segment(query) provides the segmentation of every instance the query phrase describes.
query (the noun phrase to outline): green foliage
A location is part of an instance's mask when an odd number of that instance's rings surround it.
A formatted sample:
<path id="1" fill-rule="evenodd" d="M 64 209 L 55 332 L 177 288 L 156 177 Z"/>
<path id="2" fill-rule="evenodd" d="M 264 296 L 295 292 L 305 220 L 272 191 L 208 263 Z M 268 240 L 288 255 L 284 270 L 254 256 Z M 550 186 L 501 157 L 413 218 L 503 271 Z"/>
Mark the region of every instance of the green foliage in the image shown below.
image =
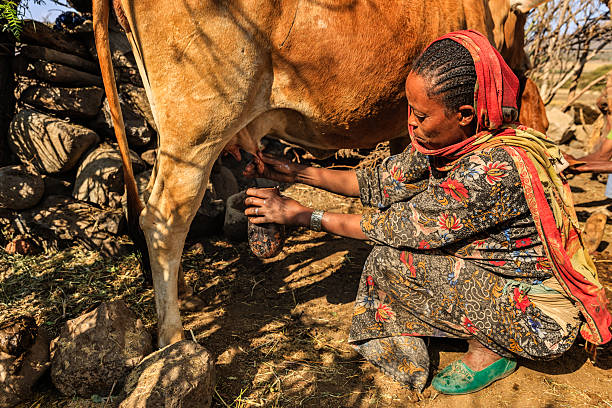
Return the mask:
<path id="1" fill-rule="evenodd" d="M 28 6 L 31 4 L 44 4 L 48 1 L 52 3 L 65 6 L 65 4 L 60 0 L 0 0 L 0 30 L 11 32 L 18 41 L 23 30 L 23 20 L 28 12 Z"/>
<path id="2" fill-rule="evenodd" d="M 0 15 L 3 21 L 0 21 L 2 31 L 10 31 L 18 40 L 20 36 L 23 29 L 22 11 L 23 11 L 19 4 L 17 2 L 10 0 L 0 0 Z"/>

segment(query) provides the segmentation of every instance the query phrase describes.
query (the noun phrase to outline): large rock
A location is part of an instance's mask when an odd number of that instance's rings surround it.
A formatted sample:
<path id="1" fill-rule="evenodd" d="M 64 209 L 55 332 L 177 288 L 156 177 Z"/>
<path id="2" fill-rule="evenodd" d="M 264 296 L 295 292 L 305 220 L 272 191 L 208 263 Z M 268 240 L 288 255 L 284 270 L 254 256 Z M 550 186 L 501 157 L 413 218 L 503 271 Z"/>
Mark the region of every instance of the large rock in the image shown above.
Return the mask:
<path id="1" fill-rule="evenodd" d="M 79 70 L 66 65 L 42 60 L 30 60 L 20 56 L 15 58 L 15 69 L 19 74 L 39 79 L 46 82 L 61 84 L 65 84 L 68 86 L 96 86 L 101 87 L 103 84 L 100 76 Z"/>
<path id="2" fill-rule="evenodd" d="M 20 42 L 28 44 L 36 44 L 41 45 L 67 53 L 77 55 L 86 59 L 91 59 L 91 55 L 85 45 L 78 40 L 70 36 L 54 30 L 46 24 L 31 20 L 26 20 L 23 27 L 23 31 L 20 38 Z"/>
<path id="3" fill-rule="evenodd" d="M 88 154 L 81 163 L 78 169 L 73 191 L 73 197 L 79 200 L 87 201 L 105 207 L 117 208 L 121 206 L 121 197 L 124 191 L 124 181 L 120 151 L 109 145 L 103 144 Z M 130 152 L 134 173 L 138 173 L 145 170 L 145 165 L 137 155 L 136 153 Z"/>
<path id="4" fill-rule="evenodd" d="M 591 153 L 597 150 L 597 149 L 605 139 L 607 135 L 603 134 L 603 130 L 605 129 L 606 120 L 603 114 L 600 114 L 596 120 L 591 126 L 589 135 L 586 143 L 585 144 L 585 150 L 587 153 Z"/>
<path id="5" fill-rule="evenodd" d="M 32 387 L 48 369 L 50 365 L 49 360 L 49 342 L 47 336 L 44 332 L 39 331 L 35 341 L 28 351 L 20 356 L 11 355 L 4 352 L 0 352 L 0 408 L 11 408 L 23 401 L 31 397 Z"/>
<path id="6" fill-rule="evenodd" d="M 226 209 L 223 228 L 223 232 L 225 236 L 234 241 L 246 241 L 247 237 L 247 233 L 248 219 L 244 212 L 246 208 L 244 202 L 247 197 L 246 192 L 242 191 L 229 197 L 226 203 Z"/>
<path id="7" fill-rule="evenodd" d="M 574 133 L 574 137 L 586 147 L 589 144 L 591 135 L 593 132 L 593 124 L 589 125 L 575 125 Z M 588 154 L 585 150 L 585 155 Z"/>
<path id="8" fill-rule="evenodd" d="M 156 159 L 157 153 L 156 149 L 150 149 L 143 152 L 140 156 L 141 158 L 148 166 L 153 167 L 155 163 Z"/>
<path id="9" fill-rule="evenodd" d="M 133 53 L 131 46 L 124 32 L 109 26 L 109 31 L 108 33 L 112 60 L 116 78 L 119 83 L 130 83 L 142 87 L 143 85 Z M 97 59 L 97 50 L 95 46 L 94 36 L 90 37 L 89 48 L 92 55 Z"/>
<path id="10" fill-rule="evenodd" d="M 225 201 L 231 196 L 239 192 L 240 190 L 237 180 L 231 171 L 226 167 L 222 165 L 214 165 L 210 177 L 210 183 L 213 187 L 215 198 Z"/>
<path id="11" fill-rule="evenodd" d="M 198 344 L 190 340 L 183 340 L 166 347 L 146 357 L 130 374 L 125 383 L 124 392 L 127 396 L 118 408 L 137 408 L 154 407 L 177 408 L 206 408 L 211 406 L 214 386 L 214 362 L 209 352 Z"/>
<path id="12" fill-rule="evenodd" d="M 54 385 L 61 393 L 67 396 L 77 395 L 88 399 L 92 394 L 107 395 L 115 383 L 115 390 L 119 390 L 129 372 L 140 363 L 143 358 L 152 351 L 152 342 L 150 334 L 146 331 L 142 323 L 126 306 L 121 300 L 103 303 L 92 311 L 67 322 L 62 328 L 60 336 L 51 342 L 51 359 L 52 363 L 51 378 Z"/>
<path id="13" fill-rule="evenodd" d="M 23 45 L 20 50 L 19 54 L 31 59 L 40 59 L 52 62 L 63 64 L 79 70 L 99 75 L 100 70 L 98 64 L 75 55 L 62 52 L 52 49 L 44 47 L 31 45 Z"/>
<path id="14" fill-rule="evenodd" d="M 600 112 L 595 105 L 586 104 L 579 102 L 573 103 L 571 108 L 574 113 L 574 123 L 577 125 L 590 125 L 594 123 L 597 119 L 600 114 Z"/>
<path id="15" fill-rule="evenodd" d="M 71 196 L 72 192 L 72 183 L 68 181 L 49 176 L 44 176 L 43 179 L 45 191 L 46 196 L 56 195 L 65 196 Z"/>
<path id="16" fill-rule="evenodd" d="M 120 92 L 123 99 L 138 115 L 144 118 L 153 130 L 157 131 L 156 125 L 154 119 L 146 93 L 144 88 L 136 86 L 130 83 L 123 84 L 120 84 Z"/>
<path id="17" fill-rule="evenodd" d="M 29 173 L 23 166 L 9 166 L 0 168 L 0 202 L 0 208 L 17 210 L 21 210 L 33 207 L 42 199 L 44 192 L 44 183 L 41 176 Z"/>
<path id="18" fill-rule="evenodd" d="M 574 128 L 574 118 L 557 107 L 553 107 L 546 110 L 547 117 L 549 121 L 549 127 L 547 133 L 548 138 L 554 142 L 562 145 L 572 137 Z"/>
<path id="19" fill-rule="evenodd" d="M 58 173 L 70 170 L 75 166 L 82 153 L 99 142 L 99 137 L 95 132 L 87 128 L 54 118 L 48 115 L 28 109 L 23 109 L 16 115 L 10 125 L 9 144 L 11 148 L 23 163 L 31 165 L 38 171 L 48 173 Z"/>
<path id="20" fill-rule="evenodd" d="M 104 89 L 97 87 L 74 88 L 52 87 L 40 85 L 31 85 L 24 89 L 20 95 L 20 101 L 31 106 L 53 113 L 60 116 L 67 116 L 81 118 L 94 118 L 100 111 L 104 94 Z"/>
<path id="21" fill-rule="evenodd" d="M 153 130 L 149 125 L 145 118 L 138 113 L 133 106 L 125 102 L 121 94 L 120 96 L 120 104 L 124 121 L 128 143 L 132 146 L 138 147 L 147 145 L 151 140 L 155 134 Z M 114 130 L 108 101 L 105 97 L 101 110 L 91 126 L 107 137 L 114 139 Z"/>
<path id="22" fill-rule="evenodd" d="M 37 335 L 38 331 L 34 318 L 26 315 L 27 316 L 17 316 L 1 323 L 0 324 L 0 351 L 15 356 L 20 356 L 32 346 Z"/>
<path id="23" fill-rule="evenodd" d="M 19 236 L 27 237 L 37 246 L 46 251 L 67 248 L 78 244 L 90 250 L 96 250 L 107 256 L 117 255 L 122 247 L 117 238 L 123 227 L 123 214 L 121 210 L 102 210 L 86 203 L 77 201 L 69 197 L 57 196 L 48 196 L 34 208 L 18 212 L 17 211 L 0 209 L 0 229 L 7 238 Z M 0 235 L 0 242 L 4 237 Z"/>

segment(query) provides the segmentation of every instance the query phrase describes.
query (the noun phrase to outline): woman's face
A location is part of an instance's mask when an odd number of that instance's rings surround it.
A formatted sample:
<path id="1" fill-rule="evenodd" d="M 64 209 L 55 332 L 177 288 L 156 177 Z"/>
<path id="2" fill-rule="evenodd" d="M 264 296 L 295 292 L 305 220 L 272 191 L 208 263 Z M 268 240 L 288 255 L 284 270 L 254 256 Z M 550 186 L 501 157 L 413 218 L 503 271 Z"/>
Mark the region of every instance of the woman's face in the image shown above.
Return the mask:
<path id="1" fill-rule="evenodd" d="M 440 97 L 429 98 L 427 94 L 427 83 L 420 75 L 410 72 L 406 82 L 406 94 L 411 111 L 408 122 L 413 128 L 414 136 L 421 145 L 429 150 L 440 149 L 464 140 L 474 134 L 474 128 L 472 124 L 474 117 L 474 107 L 466 105 L 462 106 L 455 112 L 448 112 Z"/>

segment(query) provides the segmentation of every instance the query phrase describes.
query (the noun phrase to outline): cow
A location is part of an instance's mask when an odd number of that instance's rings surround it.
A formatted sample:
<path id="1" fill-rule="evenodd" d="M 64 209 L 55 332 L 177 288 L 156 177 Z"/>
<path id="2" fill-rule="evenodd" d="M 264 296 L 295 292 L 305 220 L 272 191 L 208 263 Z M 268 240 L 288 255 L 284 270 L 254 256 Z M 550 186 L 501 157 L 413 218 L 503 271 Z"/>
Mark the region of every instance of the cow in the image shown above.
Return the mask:
<path id="1" fill-rule="evenodd" d="M 152 0 L 115 0 L 114 7 L 131 44 L 159 133 L 159 144 L 150 197 L 145 206 L 138 197 L 130 162 L 111 64 L 108 39 L 109 0 L 93 0 L 94 33 L 105 87 L 122 156 L 128 200 L 127 219 L 138 245 L 145 246 L 143 263 L 151 267 L 158 321 L 158 341 L 160 347 L 182 340 L 183 333 L 178 304 L 180 263 L 184 242 L 192 220 L 202 200 L 213 163 L 224 149 L 234 150 L 239 145 L 259 157 L 258 141 L 267 133 L 302 146 L 317 155 L 341 148 L 367 148 L 387 140 L 407 138 L 407 104 L 404 93 L 404 82 L 414 58 L 435 38 L 450 31 L 469 28 L 483 32 L 506 56 L 515 56 L 514 67 L 518 72 L 526 66 L 514 37 L 517 21 L 532 5 L 515 0 L 184 0 L 161 4 Z"/>

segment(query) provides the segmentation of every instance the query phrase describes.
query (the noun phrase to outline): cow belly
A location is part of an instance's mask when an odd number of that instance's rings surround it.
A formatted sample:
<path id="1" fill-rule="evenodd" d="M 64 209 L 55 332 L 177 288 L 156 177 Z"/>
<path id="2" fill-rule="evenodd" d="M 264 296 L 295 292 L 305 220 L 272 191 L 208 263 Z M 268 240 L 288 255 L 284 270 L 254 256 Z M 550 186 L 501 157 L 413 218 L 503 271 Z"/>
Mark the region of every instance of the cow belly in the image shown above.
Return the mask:
<path id="1" fill-rule="evenodd" d="M 337 150 L 343 148 L 366 148 L 375 147 L 378 143 L 400 137 L 405 136 L 407 132 L 406 119 L 406 104 L 400 102 L 379 113 L 364 120 L 348 124 L 338 124 L 314 121 L 295 110 L 287 109 L 274 109 L 263 113 L 258 116 L 247 125 L 247 134 L 252 140 L 247 143 L 238 141 L 242 148 L 246 146 L 256 146 L 262 137 L 269 135 L 303 146 L 317 156 L 325 156 L 327 150 Z"/>
<path id="2" fill-rule="evenodd" d="M 412 63 L 429 42 L 449 31 L 467 28 L 468 21 L 479 21 L 470 27 L 488 33 L 481 0 L 464 0 L 461 6 L 447 0 L 413 1 L 381 1 L 355 2 L 349 7 L 343 2 L 298 2 L 295 8 L 288 8 L 287 21 L 281 22 L 271 38 L 273 76 L 270 103 L 273 108 L 288 109 L 299 112 L 311 123 L 315 133 L 294 132 L 291 141 L 302 145 L 328 149 L 363 147 L 370 147 L 381 141 L 406 135 L 406 108 L 404 84 Z M 466 12 L 477 15 L 468 20 Z M 477 9 L 467 11 L 467 5 Z"/>

